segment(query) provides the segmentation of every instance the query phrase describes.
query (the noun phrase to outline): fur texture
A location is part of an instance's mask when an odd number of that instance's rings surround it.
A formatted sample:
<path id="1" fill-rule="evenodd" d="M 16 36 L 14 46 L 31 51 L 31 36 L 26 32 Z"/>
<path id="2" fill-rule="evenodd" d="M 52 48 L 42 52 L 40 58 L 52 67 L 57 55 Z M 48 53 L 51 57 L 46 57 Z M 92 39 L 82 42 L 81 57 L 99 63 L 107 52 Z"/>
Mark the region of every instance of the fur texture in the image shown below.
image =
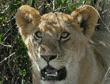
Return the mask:
<path id="1" fill-rule="evenodd" d="M 101 56 L 99 52 L 91 47 L 91 46 L 88 42 L 94 31 L 98 18 L 98 13 L 96 9 L 89 5 L 81 6 L 71 13 L 71 15 L 66 14 L 57 12 L 53 13 L 44 14 L 42 17 L 37 10 L 27 5 L 24 5 L 19 8 L 17 13 L 16 16 L 16 22 L 19 27 L 19 31 L 25 44 L 26 44 L 28 49 L 28 53 L 32 63 L 32 68 L 33 84 L 101 84 L 101 82 L 104 76 L 106 69 L 106 65 L 103 58 L 101 58 Z M 59 80 L 60 79 L 54 76 L 46 76 L 49 75 L 56 75 L 52 72 L 46 75 L 50 69 L 51 70 L 56 71 L 56 73 L 60 70 L 63 68 L 67 70 L 62 74 L 66 74 L 65 79 Z M 44 69 L 49 70 L 41 74 L 41 73 Z M 42 74 L 45 75 L 44 79 L 42 78 Z M 54 70 L 50 68 L 53 66 Z M 58 80 L 56 82 L 55 78 L 56 79 Z M 59 75 L 58 73 L 57 76 Z"/>

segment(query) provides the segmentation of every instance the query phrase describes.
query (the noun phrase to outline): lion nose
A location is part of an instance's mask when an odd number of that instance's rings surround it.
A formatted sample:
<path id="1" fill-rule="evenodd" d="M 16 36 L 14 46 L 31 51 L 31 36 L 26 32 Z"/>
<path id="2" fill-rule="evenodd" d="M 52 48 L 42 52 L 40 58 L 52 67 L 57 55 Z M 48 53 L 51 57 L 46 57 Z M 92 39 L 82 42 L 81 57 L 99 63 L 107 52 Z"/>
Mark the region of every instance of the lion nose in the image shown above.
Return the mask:
<path id="1" fill-rule="evenodd" d="M 56 55 L 41 55 L 41 56 L 44 60 L 48 62 L 56 58 L 58 56 Z"/>

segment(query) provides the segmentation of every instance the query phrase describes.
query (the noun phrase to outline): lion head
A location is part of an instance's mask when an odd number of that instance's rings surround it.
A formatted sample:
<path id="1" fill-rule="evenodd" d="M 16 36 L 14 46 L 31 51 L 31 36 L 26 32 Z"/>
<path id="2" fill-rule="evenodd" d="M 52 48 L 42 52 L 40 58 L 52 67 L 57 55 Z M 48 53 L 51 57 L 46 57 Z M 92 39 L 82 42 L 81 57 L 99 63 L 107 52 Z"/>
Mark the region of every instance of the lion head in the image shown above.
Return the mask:
<path id="1" fill-rule="evenodd" d="M 32 63 L 33 71 L 32 70 L 33 76 L 33 84 L 94 84 L 96 83 L 96 79 L 97 77 L 98 76 L 99 72 L 96 61 L 95 62 L 94 54 L 88 42 L 94 31 L 94 29 L 97 23 L 98 17 L 98 12 L 93 7 L 88 5 L 82 6 L 78 8 L 74 11 L 70 15 L 59 12 L 49 13 L 42 16 L 40 15 L 38 11 L 31 7 L 27 5 L 24 5 L 19 8 L 17 13 L 16 16 L 16 22 L 19 27 L 19 31 L 22 37 L 22 38 L 28 49 L 28 53 Z M 80 78 L 81 76 L 83 79 L 82 81 Z M 93 74 L 97 75 L 97 76 L 94 76 Z M 92 76 L 93 82 L 91 79 Z M 92 83 L 87 83 L 90 82 Z"/>

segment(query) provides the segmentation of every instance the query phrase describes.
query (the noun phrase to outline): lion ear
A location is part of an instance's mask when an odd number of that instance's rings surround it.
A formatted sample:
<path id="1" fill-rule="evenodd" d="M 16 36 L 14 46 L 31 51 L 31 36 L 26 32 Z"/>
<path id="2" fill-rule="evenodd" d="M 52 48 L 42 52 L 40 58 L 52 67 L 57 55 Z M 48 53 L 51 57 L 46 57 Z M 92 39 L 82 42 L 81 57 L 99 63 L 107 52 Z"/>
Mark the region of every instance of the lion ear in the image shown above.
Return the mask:
<path id="1" fill-rule="evenodd" d="M 33 29 L 40 23 L 41 16 L 37 10 L 27 5 L 22 5 L 24 6 L 21 6 L 18 10 L 16 14 L 16 22 L 19 27 L 19 31 L 24 41 L 26 40 L 28 34 L 30 34 Z"/>
<path id="2" fill-rule="evenodd" d="M 96 24 L 97 26 L 98 16 L 99 14 L 97 10 L 93 7 L 89 5 L 85 5 L 85 6 L 82 7 L 82 6 L 76 9 L 76 10 L 71 13 L 71 15 L 73 18 L 74 22 L 76 22 L 79 26 L 81 28 L 83 29 L 80 29 L 86 37 L 86 38 L 90 38 L 92 35 L 94 31 Z"/>

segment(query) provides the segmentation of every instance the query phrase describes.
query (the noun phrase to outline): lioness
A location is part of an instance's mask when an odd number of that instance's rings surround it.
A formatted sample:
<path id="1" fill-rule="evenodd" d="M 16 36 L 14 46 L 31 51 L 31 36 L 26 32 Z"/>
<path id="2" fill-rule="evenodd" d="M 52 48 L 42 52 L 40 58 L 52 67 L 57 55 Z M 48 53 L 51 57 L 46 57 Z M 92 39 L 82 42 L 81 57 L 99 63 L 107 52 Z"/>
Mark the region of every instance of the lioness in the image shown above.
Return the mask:
<path id="1" fill-rule="evenodd" d="M 19 8 L 17 13 L 16 16 L 16 22 L 19 27 L 19 31 L 22 37 L 22 38 L 28 49 L 28 53 L 32 63 L 32 74 L 33 84 L 101 84 L 101 82 L 105 74 L 106 70 L 106 64 L 99 52 L 95 50 L 97 49 L 92 48 L 90 44 L 88 42 L 94 31 L 98 18 L 98 13 L 96 9 L 91 6 L 88 5 L 82 6 L 78 8 L 74 11 L 70 15 L 58 12 L 51 13 L 45 14 L 42 17 L 37 10 L 27 5 L 24 5 Z"/>

